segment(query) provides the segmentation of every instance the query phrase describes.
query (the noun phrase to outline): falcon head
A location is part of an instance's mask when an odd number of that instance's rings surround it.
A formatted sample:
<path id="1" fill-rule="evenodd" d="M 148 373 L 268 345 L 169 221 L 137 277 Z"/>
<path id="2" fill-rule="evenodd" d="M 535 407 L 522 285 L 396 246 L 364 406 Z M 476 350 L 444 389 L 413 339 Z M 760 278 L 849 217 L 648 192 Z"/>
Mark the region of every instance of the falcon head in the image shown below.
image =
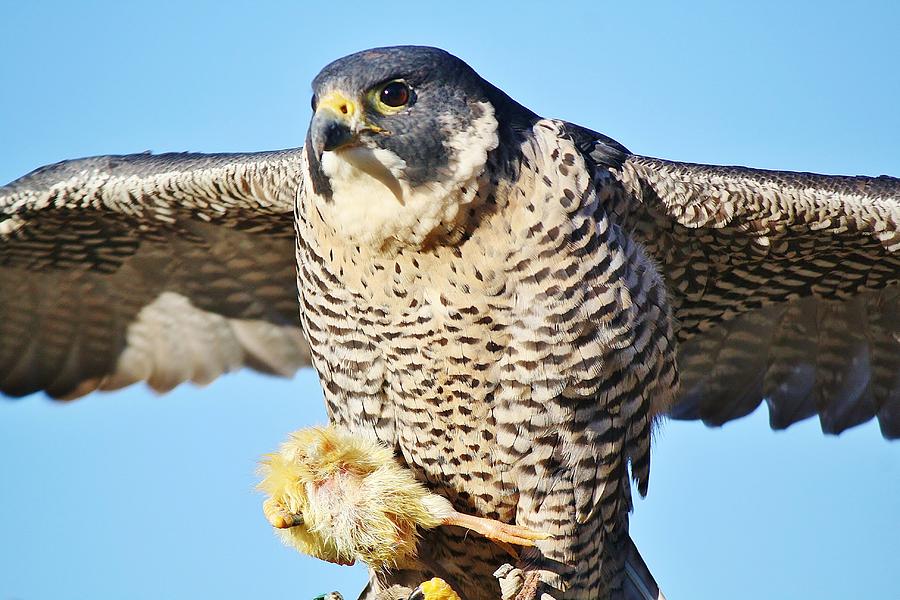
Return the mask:
<path id="1" fill-rule="evenodd" d="M 478 177 L 484 172 L 489 153 L 504 143 L 505 132 L 516 123 L 530 120 L 533 115 L 476 74 L 467 64 L 443 50 L 427 47 L 403 46 L 368 50 L 339 59 L 325 67 L 313 81 L 313 115 L 306 144 L 311 183 L 324 217 L 335 230 L 356 242 L 378 246 L 420 244 L 439 227 L 452 228 L 462 206 L 474 200 Z"/>

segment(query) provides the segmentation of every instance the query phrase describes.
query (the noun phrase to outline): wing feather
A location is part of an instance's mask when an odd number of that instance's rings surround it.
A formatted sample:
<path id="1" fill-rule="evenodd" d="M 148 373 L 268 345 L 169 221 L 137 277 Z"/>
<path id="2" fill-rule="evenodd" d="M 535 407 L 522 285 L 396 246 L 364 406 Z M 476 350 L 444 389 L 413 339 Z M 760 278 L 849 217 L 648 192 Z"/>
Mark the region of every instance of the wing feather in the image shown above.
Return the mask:
<path id="1" fill-rule="evenodd" d="M 672 415 L 719 425 L 752 412 L 764 399 L 768 403 L 772 427 L 781 428 L 818 413 L 824 432 L 835 433 L 876 417 L 886 438 L 900 435 L 900 291 L 900 179 L 889 177 L 847 177 L 689 164 L 625 154 L 615 165 L 607 163 L 596 161 L 613 175 L 603 193 L 620 227 L 630 230 L 655 260 L 667 282 L 676 325 L 682 388 Z M 596 145 L 609 145 L 598 137 Z"/>
<path id="2" fill-rule="evenodd" d="M 182 154 L 107 156 L 67 161 L 41 168 L 0 189 L 0 365 L 0 391 L 15 397 L 42 390 L 57 398 L 79 397 L 96 389 L 116 389 L 144 380 L 157 391 L 166 391 L 187 380 L 204 385 L 223 373 L 245 366 L 286 377 L 309 362 L 309 350 L 298 329 L 292 208 L 300 179 L 301 149 L 266 153 L 206 155 Z"/>

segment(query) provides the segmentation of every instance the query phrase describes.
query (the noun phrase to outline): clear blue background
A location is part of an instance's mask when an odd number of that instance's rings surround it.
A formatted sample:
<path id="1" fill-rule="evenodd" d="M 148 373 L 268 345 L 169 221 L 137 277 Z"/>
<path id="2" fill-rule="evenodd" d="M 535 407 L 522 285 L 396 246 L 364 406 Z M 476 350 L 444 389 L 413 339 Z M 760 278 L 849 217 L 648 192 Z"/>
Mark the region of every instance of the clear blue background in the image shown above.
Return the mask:
<path id="1" fill-rule="evenodd" d="M 480 73 L 534 110 L 604 131 L 639 153 L 683 160 L 850 174 L 900 174 L 900 15 L 896 2 L 678 2 L 492 3 L 324 2 L 156 2 L 3 2 L 0 6 L 0 181 L 9 181 L 42 164 L 84 155 L 176 150 L 229 151 L 270 149 L 301 145 L 309 115 L 309 82 L 321 66 L 341 55 L 378 44 L 417 43 L 443 46 L 469 61 Z M 351 596 L 363 586 L 365 570 L 337 568 L 302 557 L 280 545 L 261 517 L 254 473 L 255 458 L 275 447 L 287 431 L 325 418 L 314 375 L 308 369 L 286 382 L 244 373 L 224 378 L 204 390 L 188 386 L 159 398 L 138 387 L 61 406 L 39 397 L 0 404 L 0 599 L 308 598 L 332 588 Z M 637 503 L 632 534 L 670 599 L 849 598 L 900 598 L 900 444 L 885 443 L 874 423 L 828 439 L 811 420 L 784 433 L 771 433 L 764 410 L 717 431 L 696 423 L 668 423 L 657 437 L 649 499 Z"/>

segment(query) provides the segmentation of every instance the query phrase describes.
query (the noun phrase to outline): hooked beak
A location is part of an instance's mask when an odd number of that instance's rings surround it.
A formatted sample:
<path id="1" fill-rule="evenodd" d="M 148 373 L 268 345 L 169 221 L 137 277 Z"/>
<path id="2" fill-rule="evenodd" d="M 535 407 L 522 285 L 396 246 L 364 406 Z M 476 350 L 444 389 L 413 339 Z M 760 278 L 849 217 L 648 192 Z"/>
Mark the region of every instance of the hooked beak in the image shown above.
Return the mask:
<path id="1" fill-rule="evenodd" d="M 311 137 L 313 148 L 319 157 L 326 151 L 333 151 L 358 144 L 361 132 L 381 132 L 380 128 L 367 124 L 362 117 L 358 105 L 338 91 L 332 91 L 319 100 L 311 125 Z"/>
<path id="2" fill-rule="evenodd" d="M 314 121 L 313 128 L 313 141 L 316 151 L 320 155 L 325 151 L 333 151 L 351 144 L 356 141 L 357 137 L 351 130 L 347 123 L 340 120 L 329 115 L 318 118 Z"/>
<path id="3" fill-rule="evenodd" d="M 355 104 L 338 91 L 332 91 L 319 100 L 311 125 L 311 138 L 315 152 L 319 157 L 325 151 L 333 151 L 354 143 L 358 138 L 358 132 L 354 131 L 354 127 L 358 110 Z"/>

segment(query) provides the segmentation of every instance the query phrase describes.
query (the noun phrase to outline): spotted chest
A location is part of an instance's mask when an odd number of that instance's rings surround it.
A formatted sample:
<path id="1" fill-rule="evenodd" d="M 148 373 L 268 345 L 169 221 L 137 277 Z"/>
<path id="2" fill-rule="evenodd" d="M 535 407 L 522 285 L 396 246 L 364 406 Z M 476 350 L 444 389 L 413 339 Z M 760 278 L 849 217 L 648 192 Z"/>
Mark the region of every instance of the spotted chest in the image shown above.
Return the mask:
<path id="1" fill-rule="evenodd" d="M 298 206 L 298 276 L 303 324 L 333 420 L 395 445 L 419 478 L 462 510 L 558 532 L 554 547 L 544 548 L 554 560 L 570 562 L 575 551 L 604 544 L 597 527 L 610 532 L 623 524 L 630 501 L 623 469 L 629 459 L 642 488 L 647 484 L 651 415 L 668 403 L 677 386 L 672 357 L 671 326 L 662 284 L 651 263 L 606 217 L 596 175 L 588 170 L 572 144 L 559 137 L 559 126 L 538 123 L 533 141 L 525 145 L 515 177 L 504 178 L 488 168 L 454 243 L 382 254 L 341 240 L 316 210 L 317 197 L 300 195 Z M 453 531 L 431 534 L 431 549 L 448 556 L 477 552 Z M 485 546 L 477 551 L 488 566 L 503 557 Z"/>
<path id="2" fill-rule="evenodd" d="M 379 439 L 396 445 L 405 459 L 423 480 L 452 500 L 459 500 L 467 509 L 508 518 L 514 513 L 514 498 L 505 499 L 497 484 L 497 474 L 503 470 L 491 448 L 497 435 L 493 409 L 514 302 L 501 267 L 509 250 L 501 248 L 494 236 L 472 235 L 462 245 L 437 247 L 427 252 L 398 251 L 386 257 L 360 246 L 343 244 L 322 232 L 328 229 L 312 209 L 301 220 L 299 282 L 304 326 L 332 419 L 355 429 L 373 432 Z M 487 198 L 472 208 L 471 218 L 490 219 L 499 217 Z"/>

